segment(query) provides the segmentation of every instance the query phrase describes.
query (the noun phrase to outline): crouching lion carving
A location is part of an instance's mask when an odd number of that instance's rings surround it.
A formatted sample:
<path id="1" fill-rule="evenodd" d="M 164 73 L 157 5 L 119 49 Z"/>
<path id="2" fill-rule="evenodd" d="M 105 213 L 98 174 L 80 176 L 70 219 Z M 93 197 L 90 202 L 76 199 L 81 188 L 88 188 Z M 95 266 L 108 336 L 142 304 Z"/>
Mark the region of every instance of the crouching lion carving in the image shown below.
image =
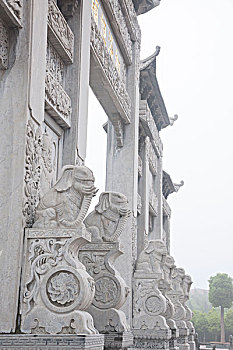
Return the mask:
<path id="1" fill-rule="evenodd" d="M 92 197 L 96 195 L 97 190 L 94 186 L 95 179 L 91 170 L 85 166 L 77 166 L 69 165 L 64 167 L 60 178 L 57 182 L 41 199 L 36 211 L 36 219 L 33 227 L 38 228 L 61 228 L 76 227 L 82 223 L 89 208 Z"/>
<path id="2" fill-rule="evenodd" d="M 122 194 L 117 192 L 105 192 L 100 195 L 99 202 L 96 206 L 94 211 L 89 214 L 85 220 L 85 224 L 87 229 L 92 235 L 92 242 L 115 242 L 121 234 L 124 229 L 126 225 L 127 219 L 130 214 L 128 207 L 128 201 L 126 197 Z"/>

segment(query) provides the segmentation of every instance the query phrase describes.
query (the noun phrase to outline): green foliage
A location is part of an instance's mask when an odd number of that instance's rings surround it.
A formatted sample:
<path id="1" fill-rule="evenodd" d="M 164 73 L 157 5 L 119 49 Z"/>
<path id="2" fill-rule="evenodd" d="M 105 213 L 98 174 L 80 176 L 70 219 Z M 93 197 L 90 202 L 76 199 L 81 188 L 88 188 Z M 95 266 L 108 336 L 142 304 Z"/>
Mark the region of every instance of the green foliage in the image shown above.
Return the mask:
<path id="1" fill-rule="evenodd" d="M 207 313 L 211 308 L 212 307 L 208 300 L 208 290 L 207 290 L 196 288 L 192 289 L 191 289 L 189 301 L 187 302 L 187 306 L 189 306 L 191 310 L 199 311 Z"/>
<path id="2" fill-rule="evenodd" d="M 225 323 L 226 339 L 228 340 L 230 335 L 232 335 L 233 333 L 233 309 L 230 309 L 226 312 L 225 317 Z"/>
<path id="3" fill-rule="evenodd" d="M 223 274 L 219 273 L 215 276 L 210 277 L 209 282 L 209 300 L 211 304 L 215 307 L 217 307 L 221 306 L 225 308 L 229 308 L 232 306 L 233 296 L 233 289 L 232 278 L 225 274 Z"/>

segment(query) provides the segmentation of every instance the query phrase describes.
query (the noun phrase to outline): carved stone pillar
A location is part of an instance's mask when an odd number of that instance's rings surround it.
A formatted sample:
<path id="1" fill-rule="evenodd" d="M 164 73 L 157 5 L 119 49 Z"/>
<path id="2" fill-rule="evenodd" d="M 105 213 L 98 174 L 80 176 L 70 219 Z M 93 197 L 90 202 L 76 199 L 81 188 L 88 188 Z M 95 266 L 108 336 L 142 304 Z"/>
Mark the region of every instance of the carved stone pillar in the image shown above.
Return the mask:
<path id="1" fill-rule="evenodd" d="M 191 286 L 192 282 L 193 283 L 191 278 L 189 275 L 185 275 L 183 279 L 183 285 L 182 283 L 183 291 L 183 296 L 181 300 L 186 311 L 186 315 L 185 319 L 187 326 L 189 330 L 188 342 L 190 346 L 190 350 L 196 350 L 195 337 L 195 329 L 192 322 L 191 322 L 193 314 L 189 307 L 185 304 L 188 300 L 189 298 L 189 294 Z"/>
<path id="2" fill-rule="evenodd" d="M 134 295 L 133 306 L 133 318 L 134 348 L 141 349 L 147 348 L 158 349 L 169 349 L 169 340 L 171 337 L 171 331 L 164 316 L 166 312 L 167 306 L 166 298 L 163 296 L 158 287 L 160 282 L 163 278 L 163 272 L 161 266 L 166 256 L 166 249 L 164 243 L 160 240 L 153 241 L 149 241 L 148 246 L 142 251 L 137 260 L 136 269 L 134 276 L 133 297 Z"/>
<path id="3" fill-rule="evenodd" d="M 113 348 L 121 349 L 130 347 L 133 343 L 133 336 L 123 311 L 119 310 L 126 300 L 129 290 L 119 273 L 113 266 L 116 259 L 123 254 L 117 241 L 119 237 L 125 228 L 129 213 L 128 208 L 128 202 L 125 196 L 116 192 L 105 192 L 100 195 L 100 199 L 98 204 L 93 212 L 89 214 L 85 221 L 85 225 L 92 236 L 92 243 L 87 244 L 81 248 L 79 258 L 86 268 L 88 273 L 93 277 L 96 286 L 94 299 L 88 310 L 93 317 L 95 326 L 100 333 L 104 334 L 105 340 L 105 349 Z"/>
<path id="4" fill-rule="evenodd" d="M 33 228 L 26 229 L 25 242 L 24 265 L 22 281 L 21 304 L 21 316 L 20 329 L 22 333 L 52 335 L 74 334 L 83 338 L 91 336 L 92 342 L 84 342 L 82 349 L 88 349 L 95 344 L 97 349 L 102 349 L 103 341 L 103 336 L 99 335 L 94 326 L 92 317 L 86 310 L 92 302 L 95 292 L 95 281 L 87 272 L 84 265 L 80 262 L 78 255 L 80 247 L 92 239 L 83 222 L 92 198 L 96 192 L 93 173 L 86 166 L 74 166 L 70 165 L 63 168 L 61 177 L 51 189 L 41 198 L 37 208 Z"/>
<path id="5" fill-rule="evenodd" d="M 166 258 L 164 265 L 163 263 L 163 268 L 164 278 L 160 281 L 159 286 L 159 288 L 166 299 L 167 307 L 166 306 L 166 311 L 164 315 L 166 319 L 166 321 L 171 330 L 171 338 L 169 341 L 169 349 L 172 350 L 178 350 L 177 341 L 178 336 L 179 338 L 179 331 L 174 320 L 175 308 L 172 302 L 169 297 L 169 296 L 168 292 L 172 290 L 172 286 L 171 279 L 172 271 L 175 267 L 174 260 L 172 256 L 167 255 Z"/>
<path id="6" fill-rule="evenodd" d="M 190 347 L 188 342 L 189 330 L 185 321 L 186 315 L 186 311 L 183 305 L 181 304 L 180 299 L 181 298 L 183 294 L 182 285 L 183 278 L 185 273 L 183 269 L 181 268 L 175 268 L 172 273 L 172 288 L 174 288 L 167 293 L 167 294 L 170 299 L 174 305 L 175 309 L 175 313 L 173 317 L 173 318 L 176 323 L 177 328 L 178 326 L 179 334 L 178 340 L 177 342 L 180 350 L 190 350 Z"/>

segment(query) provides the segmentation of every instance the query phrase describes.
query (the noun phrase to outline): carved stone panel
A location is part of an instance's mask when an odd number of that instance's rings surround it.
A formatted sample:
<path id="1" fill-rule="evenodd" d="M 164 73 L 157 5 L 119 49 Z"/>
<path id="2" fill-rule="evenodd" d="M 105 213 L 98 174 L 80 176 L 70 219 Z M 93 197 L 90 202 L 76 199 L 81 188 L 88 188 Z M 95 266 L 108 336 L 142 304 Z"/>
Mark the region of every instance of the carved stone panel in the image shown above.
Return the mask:
<path id="1" fill-rule="evenodd" d="M 65 128 L 70 127 L 71 123 L 71 112 L 72 114 L 71 99 L 65 91 L 62 85 L 63 84 L 64 68 L 64 63 L 61 57 L 58 53 L 53 46 L 50 41 L 48 41 L 47 48 L 47 55 L 46 59 L 47 63 L 46 69 L 45 88 L 45 108 L 49 115 L 56 119 L 58 124 Z"/>
<path id="2" fill-rule="evenodd" d="M 0 0 L 0 14 L 7 24 L 7 26 L 11 27 L 15 27 L 22 28 L 22 21 L 21 23 L 23 12 L 23 0 Z"/>
<path id="3" fill-rule="evenodd" d="M 0 69 L 7 69 L 8 67 L 8 55 L 9 43 L 8 30 L 5 24 L 1 18 L 0 19 Z"/>
<path id="4" fill-rule="evenodd" d="M 63 58 L 64 62 L 68 64 L 73 62 L 74 37 L 74 35 L 67 22 L 54 0 L 48 0 L 48 37 L 51 42 L 61 57 Z"/>

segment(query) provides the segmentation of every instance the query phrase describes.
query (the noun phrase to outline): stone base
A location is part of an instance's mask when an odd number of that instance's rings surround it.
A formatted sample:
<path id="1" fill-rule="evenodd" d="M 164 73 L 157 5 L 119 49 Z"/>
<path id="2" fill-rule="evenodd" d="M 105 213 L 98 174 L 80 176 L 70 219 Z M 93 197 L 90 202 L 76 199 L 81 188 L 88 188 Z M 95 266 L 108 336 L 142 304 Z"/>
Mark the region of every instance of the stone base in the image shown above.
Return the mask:
<path id="1" fill-rule="evenodd" d="M 134 344 L 132 348 L 129 348 L 133 350 L 144 349 L 150 349 L 165 350 L 169 350 L 169 340 L 156 339 L 152 337 L 136 337 L 138 336 L 134 337 Z"/>
<path id="2" fill-rule="evenodd" d="M 131 347 L 133 344 L 133 334 L 130 332 L 113 332 L 115 333 L 104 334 L 104 348 L 105 350 L 112 349 L 126 349 L 131 348 Z"/>
<path id="3" fill-rule="evenodd" d="M 25 349 L 33 350 L 44 350 L 42 349 L 51 350 L 58 350 L 62 349 L 71 350 L 83 350 L 87 349 L 98 350 L 104 350 L 104 336 L 99 334 L 93 335 L 25 335 L 21 334 L 13 335 L 10 334 L 6 335 L 0 335 L 0 350 L 27 350 Z"/>

